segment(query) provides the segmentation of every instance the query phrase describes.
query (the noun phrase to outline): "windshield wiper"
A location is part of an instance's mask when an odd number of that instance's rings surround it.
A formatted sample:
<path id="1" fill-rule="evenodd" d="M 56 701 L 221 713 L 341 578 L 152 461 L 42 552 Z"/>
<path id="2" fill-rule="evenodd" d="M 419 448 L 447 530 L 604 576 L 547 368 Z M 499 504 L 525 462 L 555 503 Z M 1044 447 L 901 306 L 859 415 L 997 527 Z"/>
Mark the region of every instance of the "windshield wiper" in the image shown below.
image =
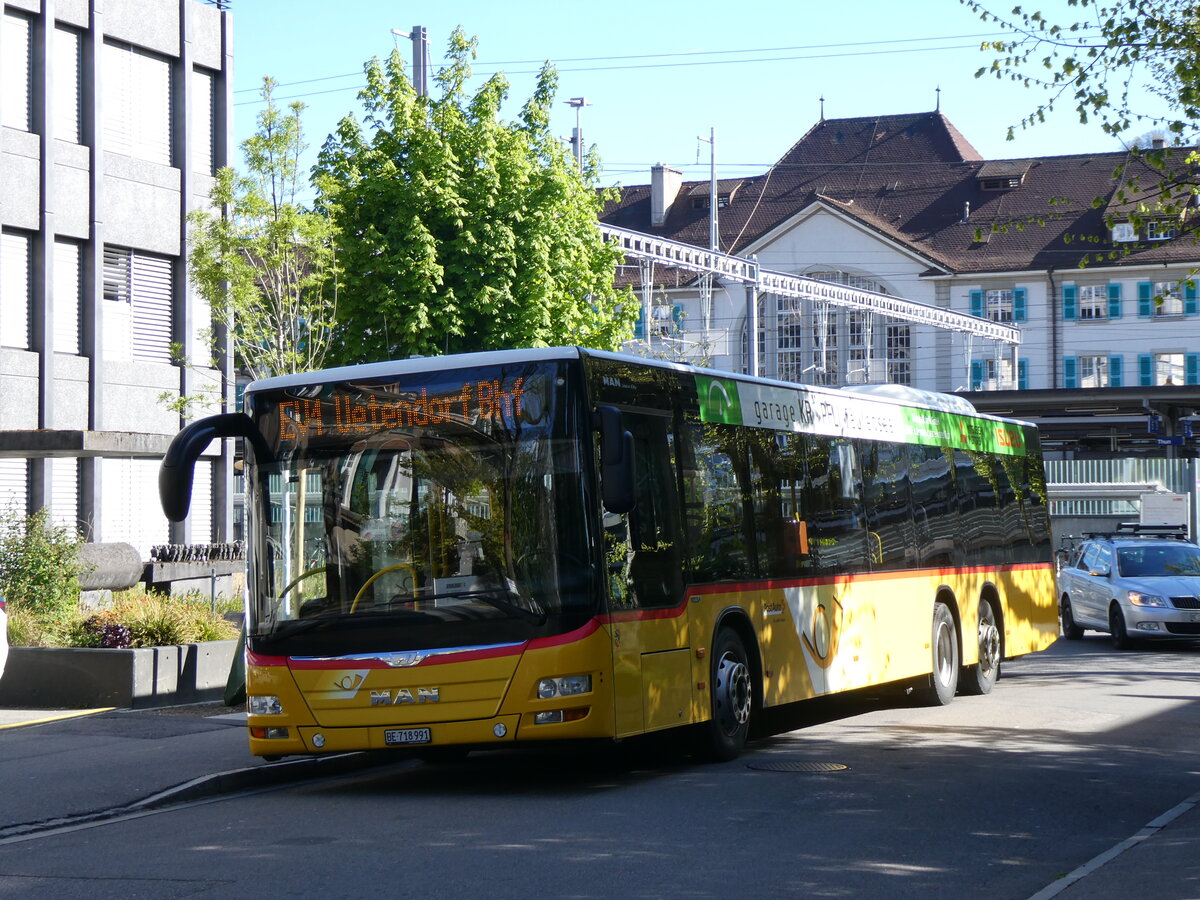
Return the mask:
<path id="1" fill-rule="evenodd" d="M 422 595 L 414 599 L 421 601 L 444 599 L 464 599 L 479 600 L 499 610 L 513 614 L 536 625 L 543 625 L 548 618 L 546 613 L 539 608 L 531 608 L 512 602 L 510 598 L 523 599 L 517 591 L 506 588 L 491 588 L 474 590 L 439 593 L 428 595 Z"/>

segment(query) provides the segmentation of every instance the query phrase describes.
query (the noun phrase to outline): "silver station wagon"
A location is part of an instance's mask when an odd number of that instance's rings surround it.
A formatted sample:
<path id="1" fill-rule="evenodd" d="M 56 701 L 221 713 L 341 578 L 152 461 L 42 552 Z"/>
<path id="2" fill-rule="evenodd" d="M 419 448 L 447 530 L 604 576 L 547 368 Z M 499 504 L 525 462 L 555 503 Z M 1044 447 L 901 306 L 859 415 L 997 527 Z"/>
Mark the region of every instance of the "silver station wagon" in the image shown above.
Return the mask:
<path id="1" fill-rule="evenodd" d="M 1085 628 L 1109 633 L 1115 649 L 1126 649 L 1139 639 L 1200 638 L 1200 547 L 1184 539 L 1183 534 L 1143 533 L 1133 530 L 1105 535 L 1091 535 L 1070 554 L 1058 574 L 1059 611 L 1063 637 L 1074 640 L 1082 637 Z"/>

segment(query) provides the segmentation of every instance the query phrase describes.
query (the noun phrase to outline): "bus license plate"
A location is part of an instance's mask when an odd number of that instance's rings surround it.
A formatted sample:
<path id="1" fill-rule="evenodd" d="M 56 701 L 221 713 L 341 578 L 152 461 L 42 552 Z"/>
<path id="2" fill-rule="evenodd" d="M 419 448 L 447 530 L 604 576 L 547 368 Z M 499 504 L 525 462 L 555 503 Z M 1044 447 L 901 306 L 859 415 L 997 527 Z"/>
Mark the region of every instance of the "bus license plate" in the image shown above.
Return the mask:
<path id="1" fill-rule="evenodd" d="M 431 733 L 429 728 L 411 728 L 407 729 L 391 729 L 385 730 L 384 736 L 386 745 L 411 744 L 422 744 L 431 742 Z"/>

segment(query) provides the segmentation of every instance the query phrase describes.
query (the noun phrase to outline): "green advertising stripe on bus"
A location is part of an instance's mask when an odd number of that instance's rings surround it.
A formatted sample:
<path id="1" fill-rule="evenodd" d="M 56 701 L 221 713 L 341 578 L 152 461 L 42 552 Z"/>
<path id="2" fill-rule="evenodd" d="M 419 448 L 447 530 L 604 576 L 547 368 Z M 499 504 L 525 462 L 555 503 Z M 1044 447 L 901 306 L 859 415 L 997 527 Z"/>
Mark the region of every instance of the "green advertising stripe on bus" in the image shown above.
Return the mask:
<path id="1" fill-rule="evenodd" d="M 1006 455 L 1025 455 L 1024 433 L 1016 424 L 941 410 L 905 406 L 850 393 L 810 391 L 803 387 L 791 388 L 706 376 L 695 376 L 701 422 L 742 425 L 790 432 L 957 448 Z"/>

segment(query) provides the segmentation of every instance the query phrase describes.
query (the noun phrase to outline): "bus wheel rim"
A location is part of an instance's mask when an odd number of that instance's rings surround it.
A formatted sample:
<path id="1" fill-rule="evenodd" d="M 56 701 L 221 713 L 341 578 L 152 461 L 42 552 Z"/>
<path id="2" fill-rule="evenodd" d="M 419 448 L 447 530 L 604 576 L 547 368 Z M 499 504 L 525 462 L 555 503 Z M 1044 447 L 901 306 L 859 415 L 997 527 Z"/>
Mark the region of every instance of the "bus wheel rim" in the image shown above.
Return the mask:
<path id="1" fill-rule="evenodd" d="M 733 654 L 727 652 L 722 657 L 717 668 L 717 686 L 716 701 L 722 727 L 727 732 L 732 733 L 746 724 L 750 718 L 752 698 L 751 680 L 748 665 Z"/>
<path id="2" fill-rule="evenodd" d="M 937 677 L 940 683 L 949 685 L 951 677 L 954 660 L 953 635 L 947 623 L 939 623 L 937 631 L 936 651 L 937 667 Z"/>
<path id="3" fill-rule="evenodd" d="M 981 620 L 979 627 L 979 664 L 982 671 L 989 673 L 999 664 L 1000 651 L 1000 643 L 999 630 L 993 622 Z"/>

